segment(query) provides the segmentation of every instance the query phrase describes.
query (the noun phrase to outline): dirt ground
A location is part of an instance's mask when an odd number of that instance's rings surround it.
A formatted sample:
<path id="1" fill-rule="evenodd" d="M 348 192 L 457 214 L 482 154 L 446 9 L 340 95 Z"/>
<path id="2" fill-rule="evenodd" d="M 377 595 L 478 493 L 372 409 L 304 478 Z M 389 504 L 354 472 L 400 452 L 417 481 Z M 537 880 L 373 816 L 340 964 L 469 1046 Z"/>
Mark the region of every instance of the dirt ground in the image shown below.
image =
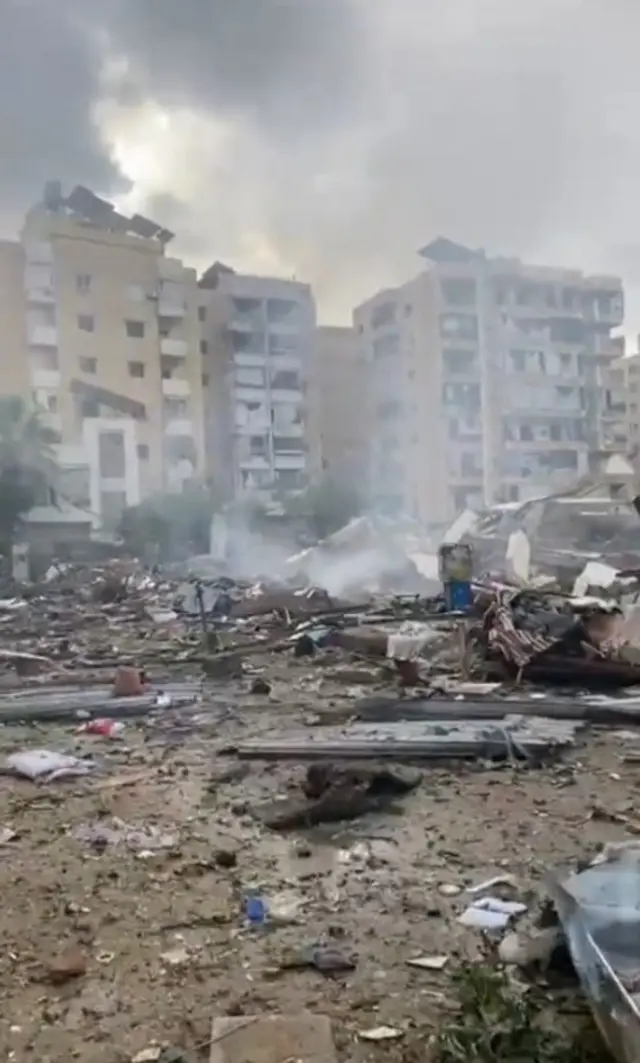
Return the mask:
<path id="1" fill-rule="evenodd" d="M 0 1056 L 18 1063 L 123 1063 L 150 1045 L 176 1046 L 206 1060 L 213 1016 L 308 1010 L 331 1016 L 340 1061 L 405 1059 L 435 1031 L 451 1004 L 450 976 L 460 962 L 480 955 L 482 936 L 457 924 L 456 916 L 468 903 L 453 891 L 506 871 L 518 881 L 512 897 L 534 904 L 549 869 L 595 851 L 603 842 L 625 838 L 625 826 L 607 821 L 593 809 L 632 813 L 639 799 L 640 766 L 620 759 L 633 739 L 619 731 L 586 733 L 577 749 L 552 767 L 533 770 L 485 767 L 425 768 L 423 783 L 391 812 L 364 817 L 345 828 L 319 828 L 309 835 L 273 833 L 258 825 L 251 808 L 296 787 L 304 768 L 289 764 L 241 764 L 217 751 L 240 736 L 253 737 L 283 723 L 317 725 L 317 709 L 339 708 L 360 690 L 347 691 L 313 662 L 278 657 L 252 662 L 273 684 L 271 696 L 248 694 L 250 677 L 209 684 L 202 704 L 177 717 L 128 723 L 121 740 L 75 734 L 75 727 L 4 728 L 0 734 L 1 755 L 27 746 L 93 755 L 100 765 L 93 777 L 40 784 L 0 777 L 0 824 L 17 834 L 0 847 Z M 82 827 L 113 824 L 112 816 L 135 828 L 153 825 L 175 838 L 171 848 L 153 850 L 153 841 L 135 853 L 122 841 L 97 846 L 82 835 Z M 291 950 L 321 942 L 357 959 L 354 972 L 329 979 L 314 970 L 280 968 Z M 243 898 L 249 888 L 258 887 L 275 915 L 273 925 L 253 930 L 244 925 Z M 384 1024 L 405 1031 L 398 1044 L 360 1042 L 358 1032 Z M 433 954 L 448 955 L 447 967 L 438 972 L 411 968 L 406 960 Z M 61 967 L 75 966 L 82 972 L 62 983 Z"/>

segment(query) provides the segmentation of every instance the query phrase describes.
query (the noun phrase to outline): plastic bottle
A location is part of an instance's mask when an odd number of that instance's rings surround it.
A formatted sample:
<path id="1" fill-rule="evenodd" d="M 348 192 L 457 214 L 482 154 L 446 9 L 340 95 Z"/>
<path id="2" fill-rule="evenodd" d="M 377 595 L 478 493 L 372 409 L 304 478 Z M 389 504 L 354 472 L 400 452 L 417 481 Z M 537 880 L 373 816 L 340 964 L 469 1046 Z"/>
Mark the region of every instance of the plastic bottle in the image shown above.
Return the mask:
<path id="1" fill-rule="evenodd" d="M 251 890 L 246 893 L 244 904 L 244 914 L 250 927 L 257 927 L 263 925 L 267 917 L 267 907 L 265 902 L 257 890 Z"/>

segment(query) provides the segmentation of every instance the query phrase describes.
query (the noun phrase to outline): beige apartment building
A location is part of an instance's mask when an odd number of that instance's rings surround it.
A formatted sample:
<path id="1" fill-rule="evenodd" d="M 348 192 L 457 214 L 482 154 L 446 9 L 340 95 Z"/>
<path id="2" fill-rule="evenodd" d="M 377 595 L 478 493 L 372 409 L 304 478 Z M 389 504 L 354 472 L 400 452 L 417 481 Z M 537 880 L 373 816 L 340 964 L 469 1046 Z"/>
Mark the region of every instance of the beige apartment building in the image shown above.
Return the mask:
<path id="1" fill-rule="evenodd" d="M 4 394 L 32 395 L 59 436 L 58 455 L 66 495 L 92 512 L 95 525 L 115 526 L 123 509 L 158 491 L 180 490 L 185 481 L 204 473 L 203 409 L 198 287 L 196 273 L 165 252 L 172 235 L 145 217 L 126 218 L 86 189 L 78 187 L 66 199 L 55 182 L 48 184 L 44 199 L 26 217 L 19 242 L 0 244 L 0 319 L 2 323 L 4 368 L 0 385 Z"/>
<path id="2" fill-rule="evenodd" d="M 308 434 L 312 478 L 317 480 L 326 475 L 361 489 L 366 478 L 370 435 L 369 426 L 368 369 L 365 355 L 361 348 L 356 331 L 349 327 L 320 326 L 317 331 L 308 384 Z"/>
<path id="3" fill-rule="evenodd" d="M 232 499 L 248 492 L 266 497 L 302 490 L 310 480 L 310 459 L 307 438 L 307 391 L 316 330 L 315 305 L 310 287 L 298 281 L 241 274 L 217 263 L 200 278 L 201 340 L 206 385 L 206 438 L 209 470 L 214 481 Z"/>
<path id="4" fill-rule="evenodd" d="M 605 430 L 608 369 L 624 348 L 622 339 L 611 335 L 622 323 L 624 304 L 621 280 L 612 277 L 583 275 L 580 271 L 531 266 L 516 259 L 496 258 L 440 237 L 421 251 L 426 269 L 404 287 L 381 292 L 354 312 L 354 324 L 371 371 L 373 421 L 368 480 L 374 504 L 391 512 L 408 511 L 428 523 L 442 523 L 466 507 L 530 498 L 569 483 L 586 472 L 609 447 Z"/>
<path id="5" fill-rule="evenodd" d="M 608 448 L 637 458 L 640 452 L 640 353 L 635 353 L 618 359 L 609 366 L 606 378 L 607 385 L 604 429 Z M 637 345 L 640 347 L 640 336 Z"/>

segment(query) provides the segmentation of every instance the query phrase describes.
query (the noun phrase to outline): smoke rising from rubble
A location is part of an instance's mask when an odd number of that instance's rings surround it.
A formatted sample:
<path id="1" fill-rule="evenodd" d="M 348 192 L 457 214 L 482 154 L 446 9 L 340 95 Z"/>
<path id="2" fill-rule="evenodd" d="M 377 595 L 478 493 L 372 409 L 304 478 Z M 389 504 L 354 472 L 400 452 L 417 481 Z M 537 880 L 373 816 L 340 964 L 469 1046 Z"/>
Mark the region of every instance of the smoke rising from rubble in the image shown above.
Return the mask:
<path id="1" fill-rule="evenodd" d="M 640 78 L 635 52 L 640 10 L 628 0 L 605 7 L 601 0 L 542 0 L 532 7 L 503 0 L 354 0 L 189 0 L 179 6 L 166 0 L 58 0 L 5 0 L 0 15 L 0 129 L 6 165 L 1 168 L 0 220 L 14 226 L 48 177 L 81 182 L 106 195 L 122 192 L 123 180 L 133 180 L 131 201 L 180 233 L 176 249 L 200 259 L 227 258 L 242 268 L 292 273 L 313 283 L 323 309 L 344 318 L 353 304 L 380 286 L 403 281 L 417 266 L 414 249 L 440 231 L 466 243 L 543 261 L 624 273 L 640 287 L 640 255 L 632 237 L 640 159 L 640 133 L 634 113 Z"/>

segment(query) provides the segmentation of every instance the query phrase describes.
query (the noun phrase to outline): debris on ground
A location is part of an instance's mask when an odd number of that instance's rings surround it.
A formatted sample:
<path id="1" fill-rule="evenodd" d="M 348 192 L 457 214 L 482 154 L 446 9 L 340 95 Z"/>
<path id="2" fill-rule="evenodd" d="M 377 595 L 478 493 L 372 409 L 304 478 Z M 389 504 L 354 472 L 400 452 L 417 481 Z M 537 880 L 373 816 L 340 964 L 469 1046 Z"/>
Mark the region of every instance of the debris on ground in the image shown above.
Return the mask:
<path id="1" fill-rule="evenodd" d="M 353 819 L 388 806 L 396 798 L 410 792 L 420 784 L 421 774 L 405 768 L 392 770 L 385 766 L 373 767 L 345 763 L 339 766 L 316 762 L 309 767 L 302 785 L 303 796 L 299 799 L 285 798 L 256 809 L 256 815 L 266 826 L 276 830 L 288 830 Z"/>
<path id="2" fill-rule="evenodd" d="M 606 1059 L 588 1010 L 590 1004 L 619 1063 L 632 1063 L 630 1032 L 638 1006 L 635 890 L 640 823 L 634 801 L 640 778 L 640 553 L 636 545 L 639 516 L 626 501 L 575 494 L 464 516 L 444 535 L 472 546 L 475 566 L 465 607 L 455 608 L 438 581 L 438 538 L 409 523 L 360 519 L 279 567 L 236 576 L 232 564 L 203 559 L 152 572 L 134 561 L 55 565 L 33 586 L 7 585 L 0 603 L 0 771 L 4 965 L 0 989 L 11 1058 L 76 1059 L 81 1063 L 196 1061 L 352 1063 L 384 1052 L 389 1063 Z M 597 997 L 592 970 L 610 995 Z"/>
<path id="3" fill-rule="evenodd" d="M 222 1017 L 214 1019 L 211 1032 L 209 1063 L 282 1063 L 286 1061 L 300 1060 L 306 1063 L 337 1063 L 331 1021 L 327 1016 L 301 1012 L 297 1015 L 249 1014 L 238 1017 Z"/>

